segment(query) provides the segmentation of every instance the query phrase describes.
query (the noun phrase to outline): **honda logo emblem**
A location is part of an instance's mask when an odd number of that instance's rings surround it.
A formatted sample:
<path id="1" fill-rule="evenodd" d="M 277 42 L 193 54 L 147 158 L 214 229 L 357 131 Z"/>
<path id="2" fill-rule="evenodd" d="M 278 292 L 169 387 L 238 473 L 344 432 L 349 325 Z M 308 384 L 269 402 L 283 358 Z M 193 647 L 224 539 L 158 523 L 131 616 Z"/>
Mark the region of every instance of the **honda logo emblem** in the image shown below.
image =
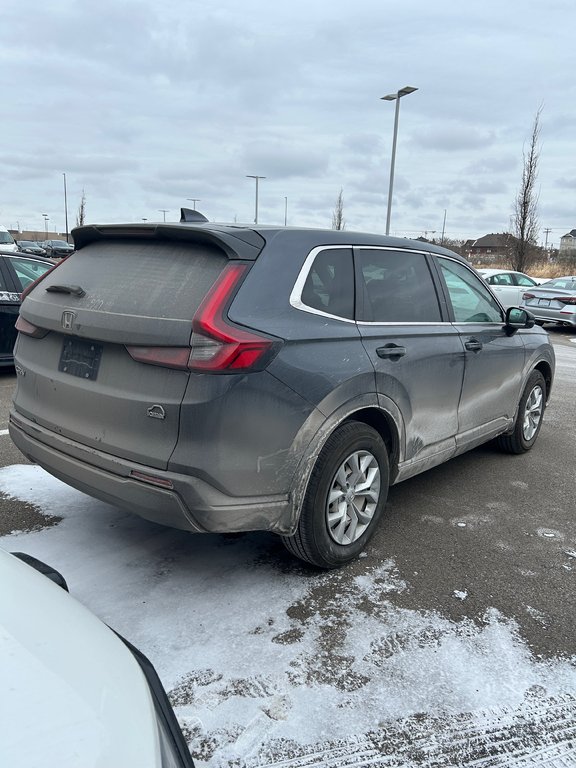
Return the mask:
<path id="1" fill-rule="evenodd" d="M 72 330 L 73 322 L 76 316 L 73 311 L 65 311 L 62 313 L 61 324 L 64 330 Z"/>

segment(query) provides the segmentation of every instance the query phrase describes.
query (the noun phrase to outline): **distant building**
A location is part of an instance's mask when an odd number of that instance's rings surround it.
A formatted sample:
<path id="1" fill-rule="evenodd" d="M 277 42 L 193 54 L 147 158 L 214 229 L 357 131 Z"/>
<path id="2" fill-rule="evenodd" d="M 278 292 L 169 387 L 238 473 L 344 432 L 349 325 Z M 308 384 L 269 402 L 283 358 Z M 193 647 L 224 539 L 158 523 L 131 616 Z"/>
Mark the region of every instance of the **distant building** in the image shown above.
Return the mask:
<path id="1" fill-rule="evenodd" d="M 466 242 L 466 254 L 470 260 L 484 263 L 495 262 L 499 261 L 510 256 L 511 247 L 517 240 L 514 236 L 508 233 L 496 234 L 492 233 L 484 236 L 476 240 L 470 240 Z"/>
<path id="2" fill-rule="evenodd" d="M 559 255 L 563 255 L 567 252 L 576 252 L 576 229 L 574 229 L 569 232 L 560 238 Z"/>

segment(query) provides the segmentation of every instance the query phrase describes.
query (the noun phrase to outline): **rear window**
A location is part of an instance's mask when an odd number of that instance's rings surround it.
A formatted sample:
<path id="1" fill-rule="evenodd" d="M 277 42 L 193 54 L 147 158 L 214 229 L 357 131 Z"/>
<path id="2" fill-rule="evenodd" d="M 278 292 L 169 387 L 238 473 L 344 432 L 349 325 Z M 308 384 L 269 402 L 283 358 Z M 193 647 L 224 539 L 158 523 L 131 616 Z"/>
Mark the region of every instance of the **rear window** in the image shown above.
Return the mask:
<path id="1" fill-rule="evenodd" d="M 217 277 L 228 262 L 226 255 L 216 247 L 203 244 L 131 240 L 118 239 L 92 243 L 77 251 L 42 283 L 43 287 L 62 283 L 79 286 L 87 292 L 83 303 L 86 308 L 101 312 L 116 312 L 138 316 L 186 319 L 191 318 Z"/>
<path id="2" fill-rule="evenodd" d="M 546 288 L 551 287 L 561 289 L 571 289 L 576 287 L 576 279 L 569 277 L 565 278 L 560 278 L 554 279 L 543 284 L 542 287 Z"/>
<path id="3" fill-rule="evenodd" d="M 14 269 L 22 290 L 40 277 L 53 266 L 49 263 L 45 263 L 24 258 L 13 258 L 10 261 Z"/>

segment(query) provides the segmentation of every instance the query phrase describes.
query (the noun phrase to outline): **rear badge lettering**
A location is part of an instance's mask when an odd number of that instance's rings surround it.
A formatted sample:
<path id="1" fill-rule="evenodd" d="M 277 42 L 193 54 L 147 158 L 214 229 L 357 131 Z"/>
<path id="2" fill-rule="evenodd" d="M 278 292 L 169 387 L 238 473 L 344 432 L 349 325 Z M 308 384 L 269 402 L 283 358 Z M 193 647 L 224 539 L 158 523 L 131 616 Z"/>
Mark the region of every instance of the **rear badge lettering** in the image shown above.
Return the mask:
<path id="1" fill-rule="evenodd" d="M 164 408 L 160 405 L 156 404 L 147 409 L 147 415 L 152 418 L 164 420 L 166 416 Z"/>
<path id="2" fill-rule="evenodd" d="M 21 296 L 19 293 L 0 291 L 0 301 L 11 302 L 18 302 L 21 300 Z"/>

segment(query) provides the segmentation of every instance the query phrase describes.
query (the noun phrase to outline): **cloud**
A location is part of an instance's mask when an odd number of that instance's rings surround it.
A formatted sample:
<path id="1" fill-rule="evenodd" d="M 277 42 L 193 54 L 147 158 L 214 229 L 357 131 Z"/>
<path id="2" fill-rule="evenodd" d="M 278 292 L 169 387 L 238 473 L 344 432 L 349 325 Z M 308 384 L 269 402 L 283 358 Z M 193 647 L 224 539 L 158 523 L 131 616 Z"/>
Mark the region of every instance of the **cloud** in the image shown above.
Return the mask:
<path id="1" fill-rule="evenodd" d="M 326 173 L 329 162 L 329 155 L 326 150 L 319 147 L 307 147 L 273 139 L 268 141 L 258 142 L 252 142 L 244 148 L 241 160 L 247 172 L 260 173 L 272 175 L 279 180 L 291 178 L 306 177 L 310 178 L 318 177 Z"/>
<path id="2" fill-rule="evenodd" d="M 482 129 L 463 124 L 450 124 L 447 120 L 444 124 L 428 128 L 422 128 L 412 133 L 412 144 L 423 148 L 446 152 L 456 152 L 464 150 L 489 148 L 496 142 L 496 132 L 492 129 Z"/>
<path id="3" fill-rule="evenodd" d="M 3 0 L 3 24 L 7 30 L 0 53 L 0 86 L 11 107 L 10 119 L 4 121 L 0 161 L 10 190 L 0 200 L 3 220 L 27 220 L 40 206 L 55 220 L 61 217 L 60 178 L 67 171 L 72 196 L 85 187 L 89 207 L 105 221 L 147 217 L 146 208 L 178 210 L 188 196 L 202 197 L 202 205 L 213 215 L 237 215 L 250 220 L 254 185 L 245 174 L 264 174 L 262 212 L 278 218 L 285 195 L 290 199 L 291 222 L 324 225 L 339 189 L 343 187 L 350 216 L 367 227 L 380 227 L 387 194 L 395 105 L 379 98 L 407 84 L 419 89 L 401 102 L 393 213 L 398 226 L 416 230 L 447 207 L 460 228 L 469 227 L 472 200 L 497 212 L 510 208 L 510 191 L 519 181 L 523 148 L 536 108 L 547 97 L 542 119 L 541 198 L 554 211 L 548 226 L 571 227 L 564 210 L 565 192 L 573 188 L 570 173 L 575 119 L 568 109 L 574 99 L 572 30 L 576 21 L 576 7 L 558 0 L 545 7 L 514 8 L 492 0 L 473 0 L 456 15 L 450 2 L 359 0 L 356 6 L 299 0 L 272 6 L 262 0 L 221 0 L 215 5 L 193 0 L 176 0 L 163 7 L 149 0 L 102 0 L 97 5 L 71 0 Z M 329 200 L 328 205 L 308 205 L 309 200 Z M 541 35 L 544 28 L 555 28 L 554 37 Z"/>
<path id="4" fill-rule="evenodd" d="M 576 178 L 567 178 L 563 177 L 556 180 L 556 186 L 562 189 L 576 189 Z"/>

